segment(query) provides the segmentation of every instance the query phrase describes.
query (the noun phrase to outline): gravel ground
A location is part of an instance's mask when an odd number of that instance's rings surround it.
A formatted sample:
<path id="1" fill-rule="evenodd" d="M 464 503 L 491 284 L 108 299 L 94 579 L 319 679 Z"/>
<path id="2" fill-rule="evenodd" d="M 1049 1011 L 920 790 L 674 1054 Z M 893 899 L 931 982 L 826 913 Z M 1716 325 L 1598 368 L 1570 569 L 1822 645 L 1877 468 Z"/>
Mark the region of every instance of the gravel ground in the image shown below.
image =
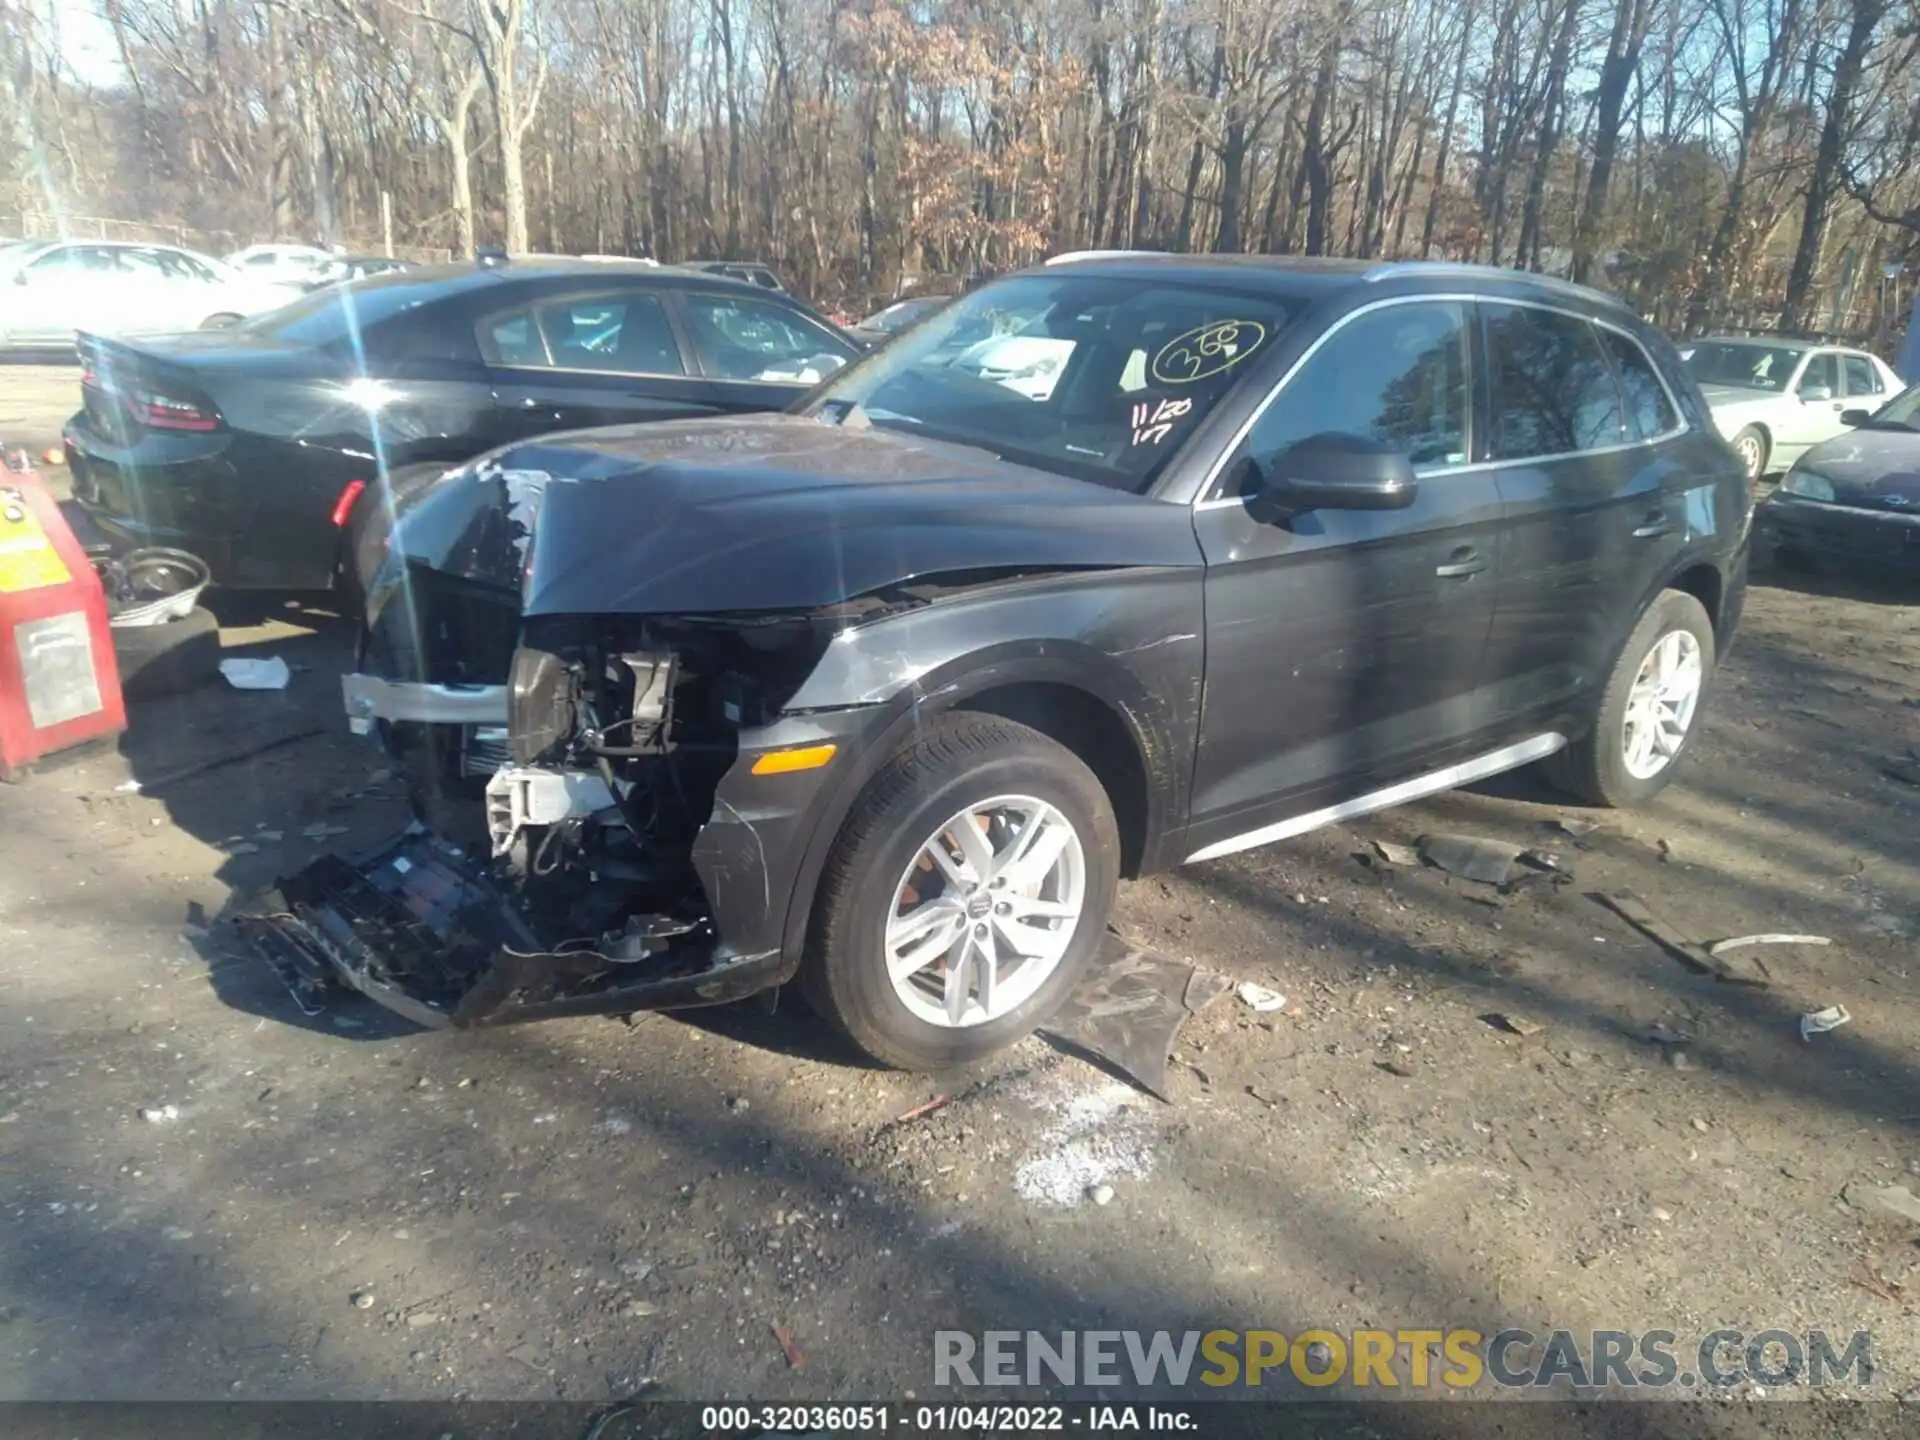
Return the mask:
<path id="1" fill-rule="evenodd" d="M 0 1397 L 615 1399 L 647 1383 L 680 1398 L 929 1398 L 934 1329 L 1444 1327 L 1556 1329 L 1872 1331 L 1876 1397 L 1920 1387 L 1917 1225 L 1840 1199 L 1848 1185 L 1920 1185 L 1912 933 L 1920 923 L 1920 791 L 1882 773 L 1919 735 L 1920 618 L 1911 589 L 1762 577 L 1684 780 L 1644 813 L 1581 815 L 1519 777 L 1124 888 L 1117 922 L 1133 939 L 1287 996 L 1283 1011 L 1260 1014 L 1229 993 L 1182 1032 L 1169 1105 L 1032 1040 L 976 1074 L 929 1079 L 865 1069 L 799 1006 L 534 1025 L 481 1034 L 421 1033 L 359 1002 L 307 1021 L 216 921 L 231 897 L 328 849 L 381 840 L 403 820 L 403 802 L 380 760 L 343 732 L 335 679 L 347 642 L 329 615 L 276 602 L 223 607 L 225 645 L 296 666 L 283 694 L 210 690 L 141 707 L 121 742 L 50 763 L 0 802 Z M 1831 1395 L 1812 1405 L 1691 1404 L 1641 1414 L 1505 1406 L 1507 1435 L 1900 1434 L 1912 1406 L 1840 1409 Z M 1451 830 L 1545 848 L 1573 877 L 1502 898 L 1433 869 L 1374 865 L 1371 844 Z M 1769 931 L 1821 933 L 1832 945 L 1767 947 L 1768 987 L 1731 986 L 1689 971 L 1592 898 L 1623 889 L 1698 940 Z M 0 433 L 38 444 L 57 434 L 59 379 L 24 421 L 16 366 L 0 375 Z M 1338 1434 L 1487 1434 L 1481 1411 L 1444 1405 Z M 171 784 L 180 768 L 316 727 L 322 734 Z M 1803 1042 L 1796 1017 L 1838 1003 L 1853 1022 Z"/>

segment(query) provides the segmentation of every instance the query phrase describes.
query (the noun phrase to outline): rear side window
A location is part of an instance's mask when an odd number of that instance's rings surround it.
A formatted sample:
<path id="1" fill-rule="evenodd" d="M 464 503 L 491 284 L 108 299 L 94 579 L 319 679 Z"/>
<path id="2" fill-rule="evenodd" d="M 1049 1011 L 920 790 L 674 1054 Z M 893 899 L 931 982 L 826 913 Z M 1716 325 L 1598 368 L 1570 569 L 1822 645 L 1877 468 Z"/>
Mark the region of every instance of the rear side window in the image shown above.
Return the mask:
<path id="1" fill-rule="evenodd" d="M 1676 430 L 1679 423 L 1671 398 L 1641 347 L 1630 337 L 1601 327 L 1598 333 L 1614 362 L 1625 404 L 1626 422 L 1630 439 L 1649 440 Z"/>
<path id="2" fill-rule="evenodd" d="M 1571 454 L 1621 443 L 1625 435 L 1620 395 L 1593 329 L 1586 321 L 1556 311 L 1498 304 L 1484 304 L 1492 426 L 1490 459 L 1517 460 Z"/>
<path id="3" fill-rule="evenodd" d="M 1328 434 L 1350 435 L 1393 445 L 1423 471 L 1465 464 L 1468 458 L 1469 350 L 1470 325 L 1463 305 L 1437 301 L 1393 305 L 1362 314 L 1337 329 L 1285 384 L 1251 430 L 1241 454 L 1256 461 L 1263 472 L 1277 456 L 1301 440 Z M 1224 473 L 1235 476 L 1243 467 L 1231 463 Z"/>
<path id="4" fill-rule="evenodd" d="M 1881 394 L 1884 388 L 1877 369 L 1867 357 L 1856 355 L 1844 355 L 1843 362 L 1847 393 L 1852 396 Z"/>

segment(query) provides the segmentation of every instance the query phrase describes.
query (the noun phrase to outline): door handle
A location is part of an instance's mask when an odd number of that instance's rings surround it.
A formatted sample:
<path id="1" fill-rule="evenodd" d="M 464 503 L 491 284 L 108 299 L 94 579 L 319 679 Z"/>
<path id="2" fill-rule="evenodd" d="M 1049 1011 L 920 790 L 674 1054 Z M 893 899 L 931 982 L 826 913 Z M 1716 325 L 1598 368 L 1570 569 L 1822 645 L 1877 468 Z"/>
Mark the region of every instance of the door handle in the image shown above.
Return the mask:
<path id="1" fill-rule="evenodd" d="M 1488 561 L 1471 547 L 1461 547 L 1452 552 L 1449 562 L 1436 566 L 1436 576 L 1443 578 L 1465 578 L 1487 569 Z"/>
<path id="2" fill-rule="evenodd" d="M 1663 511 L 1653 511 L 1648 514 L 1643 522 L 1631 532 L 1634 538 L 1657 538 L 1671 533 L 1673 526 Z"/>

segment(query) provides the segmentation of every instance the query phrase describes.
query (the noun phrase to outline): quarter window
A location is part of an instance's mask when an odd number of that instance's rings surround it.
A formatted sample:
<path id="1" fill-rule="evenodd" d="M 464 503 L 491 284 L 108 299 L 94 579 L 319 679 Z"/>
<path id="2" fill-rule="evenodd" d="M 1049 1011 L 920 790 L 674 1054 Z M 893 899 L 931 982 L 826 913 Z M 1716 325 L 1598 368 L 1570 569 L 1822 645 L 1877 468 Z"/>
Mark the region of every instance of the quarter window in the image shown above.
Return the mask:
<path id="1" fill-rule="evenodd" d="M 1600 327 L 1599 334 L 1614 362 L 1625 403 L 1627 428 L 1630 438 L 1649 440 L 1677 429 L 1679 422 L 1669 395 L 1642 349 L 1635 341 L 1617 332 Z"/>
<path id="2" fill-rule="evenodd" d="M 1326 435 L 1347 435 L 1392 445 L 1423 471 L 1462 465 L 1468 461 L 1469 327 L 1464 307 L 1448 301 L 1390 305 L 1360 315 L 1334 331 L 1282 388 L 1257 421 L 1226 474 L 1244 485 L 1249 477 L 1265 473 L 1280 454 L 1305 439 Z M 1251 470 L 1240 461 L 1254 460 Z"/>
<path id="3" fill-rule="evenodd" d="M 1516 460 L 1570 454 L 1621 443 L 1625 435 L 1619 390 L 1592 327 L 1584 320 L 1555 311 L 1488 303 L 1482 306 L 1486 324 L 1490 392 L 1493 407 L 1491 459 Z"/>

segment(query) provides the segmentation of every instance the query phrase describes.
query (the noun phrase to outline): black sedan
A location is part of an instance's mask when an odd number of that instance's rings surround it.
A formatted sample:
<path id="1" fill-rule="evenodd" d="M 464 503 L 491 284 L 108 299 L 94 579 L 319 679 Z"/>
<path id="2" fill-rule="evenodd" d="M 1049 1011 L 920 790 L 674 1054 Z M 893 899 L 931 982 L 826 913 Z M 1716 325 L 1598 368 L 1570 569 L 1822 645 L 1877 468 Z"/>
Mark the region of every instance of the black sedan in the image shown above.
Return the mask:
<path id="1" fill-rule="evenodd" d="M 1756 527 L 1785 563 L 1830 560 L 1874 565 L 1920 575 L 1920 387 L 1910 388 L 1872 414 L 1852 409 L 1842 415 L 1851 429 L 1810 449 L 1791 468 L 1776 491 L 1757 509 Z"/>
<path id="2" fill-rule="evenodd" d="M 184 549 L 204 558 L 218 584 L 240 588 L 306 590 L 350 583 L 356 534 L 404 488 L 487 449 L 559 430 L 783 409 L 858 352 L 845 336 L 792 298 L 725 278 L 662 267 L 558 260 L 423 267 L 325 289 L 229 330 L 125 341 L 81 336 L 83 406 L 64 431 L 75 499 L 112 541 Z"/>

